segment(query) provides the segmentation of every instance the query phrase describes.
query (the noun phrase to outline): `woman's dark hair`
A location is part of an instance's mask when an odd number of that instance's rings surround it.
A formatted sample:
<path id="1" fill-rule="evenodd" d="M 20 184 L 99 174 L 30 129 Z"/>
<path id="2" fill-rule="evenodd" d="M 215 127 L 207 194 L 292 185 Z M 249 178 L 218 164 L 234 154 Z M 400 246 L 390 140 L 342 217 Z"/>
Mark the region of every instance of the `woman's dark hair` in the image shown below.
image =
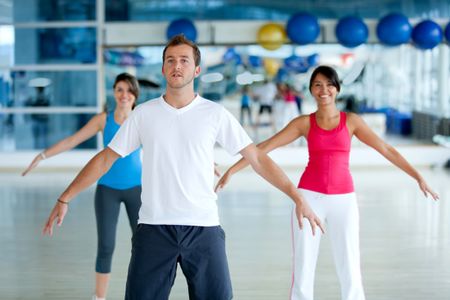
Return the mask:
<path id="1" fill-rule="evenodd" d="M 334 68 L 327 66 L 324 65 L 317 67 L 313 72 L 311 76 L 309 85 L 309 89 L 311 92 L 312 85 L 314 81 L 318 74 L 321 74 L 331 81 L 332 85 L 335 86 L 338 92 L 340 91 L 340 84 L 338 75 Z"/>
<path id="2" fill-rule="evenodd" d="M 138 79 L 137 81 L 136 77 L 128 73 L 122 73 L 118 75 L 117 76 L 113 85 L 114 90 L 116 86 L 119 82 L 125 82 L 130 86 L 130 90 L 133 95 L 135 96 L 135 101 L 132 108 L 134 109 L 138 100 L 140 91 L 139 86 Z"/>

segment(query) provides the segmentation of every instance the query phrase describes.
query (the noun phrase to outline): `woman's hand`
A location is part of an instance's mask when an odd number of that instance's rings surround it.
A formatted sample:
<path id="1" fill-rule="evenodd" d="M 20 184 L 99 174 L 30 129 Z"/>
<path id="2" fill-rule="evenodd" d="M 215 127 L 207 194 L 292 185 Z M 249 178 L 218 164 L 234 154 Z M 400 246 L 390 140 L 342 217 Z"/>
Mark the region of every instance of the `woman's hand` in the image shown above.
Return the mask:
<path id="1" fill-rule="evenodd" d="M 423 179 L 418 179 L 420 180 L 417 180 L 419 187 L 427 198 L 429 193 L 434 201 L 435 199 L 435 201 L 439 199 L 439 195 L 433 191 L 431 189 Z"/>
<path id="2" fill-rule="evenodd" d="M 214 163 L 214 172 L 215 176 L 220 177 L 221 175 L 221 174 L 218 168 L 218 164 L 216 163 Z"/>
<path id="3" fill-rule="evenodd" d="M 225 172 L 223 176 L 221 177 L 216 185 L 215 190 L 216 193 L 222 189 L 224 188 L 224 187 L 228 182 L 231 178 L 232 175 L 231 175 L 229 171 Z"/>
<path id="4" fill-rule="evenodd" d="M 44 226 L 42 233 L 44 235 L 48 234 L 46 235 L 52 236 L 53 232 L 53 224 L 56 218 L 57 220 L 57 225 L 61 227 L 64 218 L 68 210 L 68 203 L 63 202 L 58 200 L 51 212 L 50 216 L 49 216 L 45 225 Z"/>
<path id="5" fill-rule="evenodd" d="M 38 154 L 33 160 L 27 168 L 23 171 L 22 176 L 24 176 L 37 166 L 40 162 L 42 160 L 43 160 L 42 154 Z"/>

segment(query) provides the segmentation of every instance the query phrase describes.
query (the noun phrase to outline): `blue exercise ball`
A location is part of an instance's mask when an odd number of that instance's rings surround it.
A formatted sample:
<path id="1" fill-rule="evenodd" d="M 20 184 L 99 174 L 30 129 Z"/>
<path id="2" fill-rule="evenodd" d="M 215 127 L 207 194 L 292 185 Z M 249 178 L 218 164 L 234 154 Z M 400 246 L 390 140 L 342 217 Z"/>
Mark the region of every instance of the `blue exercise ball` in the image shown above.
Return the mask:
<path id="1" fill-rule="evenodd" d="M 361 18 L 351 16 L 345 17 L 339 20 L 338 24 L 336 25 L 335 32 L 337 38 L 340 44 L 344 46 L 349 48 L 353 48 L 358 46 L 366 42 L 368 38 L 368 28 Z"/>
<path id="2" fill-rule="evenodd" d="M 441 28 L 438 24 L 431 20 L 426 20 L 417 24 L 413 29 L 412 34 L 412 38 L 414 43 L 418 48 L 426 50 L 431 49 L 438 45 L 442 41 L 443 37 L 443 33 Z"/>
<path id="3" fill-rule="evenodd" d="M 316 54 L 309 55 L 307 58 L 307 62 L 309 66 L 310 67 L 318 65 L 319 59 L 319 54 L 315 53 Z"/>
<path id="4" fill-rule="evenodd" d="M 316 17 L 308 13 L 298 13 L 290 17 L 287 23 L 286 28 L 286 32 L 290 40 L 296 44 L 303 45 L 311 43 L 315 41 L 319 35 L 320 31 L 320 27 L 318 21 Z"/>
<path id="5" fill-rule="evenodd" d="M 411 37 L 412 27 L 407 17 L 402 14 L 398 13 L 393 13 L 385 16 L 381 19 L 377 25 L 376 30 L 377 36 L 381 43 L 390 46 L 397 46 L 406 43 L 408 43 Z"/>
<path id="6" fill-rule="evenodd" d="M 250 65 L 250 66 L 255 68 L 262 67 L 263 65 L 263 59 L 261 57 L 253 55 L 251 55 L 248 57 L 248 61 Z"/>
<path id="7" fill-rule="evenodd" d="M 228 48 L 224 54 L 222 58 L 222 61 L 225 63 L 227 63 L 235 59 L 237 52 L 236 53 L 235 48 Z"/>
<path id="8" fill-rule="evenodd" d="M 169 40 L 176 35 L 180 34 L 184 34 L 185 37 L 190 40 L 194 42 L 196 41 L 197 35 L 197 31 L 193 22 L 188 19 L 179 19 L 172 21 L 169 25 L 166 34 L 168 40 Z"/>
<path id="9" fill-rule="evenodd" d="M 295 55 L 292 55 L 284 59 L 284 67 L 285 67 L 287 71 L 291 71 L 297 73 L 305 73 L 308 71 L 309 65 L 306 57 L 303 57 Z"/>
<path id="10" fill-rule="evenodd" d="M 450 44 L 450 22 L 449 22 L 446 27 L 445 30 L 445 37 L 448 43 L 449 42 Z"/>
<path id="11" fill-rule="evenodd" d="M 222 61 L 225 63 L 233 63 L 236 65 L 238 65 L 242 63 L 242 60 L 240 55 L 236 52 L 235 48 L 228 48 L 224 54 L 222 58 Z"/>

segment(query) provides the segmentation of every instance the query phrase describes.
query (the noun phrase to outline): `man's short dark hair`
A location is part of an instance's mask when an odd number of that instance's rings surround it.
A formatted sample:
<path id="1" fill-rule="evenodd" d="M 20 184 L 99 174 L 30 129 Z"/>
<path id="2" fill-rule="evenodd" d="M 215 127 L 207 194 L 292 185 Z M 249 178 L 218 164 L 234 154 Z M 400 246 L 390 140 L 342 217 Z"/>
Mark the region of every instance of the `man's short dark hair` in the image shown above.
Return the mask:
<path id="1" fill-rule="evenodd" d="M 199 49 L 197 45 L 193 42 L 185 37 L 184 34 L 178 34 L 171 38 L 167 44 L 166 45 L 163 51 L 163 62 L 164 64 L 166 50 L 170 47 L 172 47 L 180 45 L 187 45 L 191 47 L 192 47 L 195 64 L 195 66 L 199 66 L 201 62 L 201 54 Z"/>

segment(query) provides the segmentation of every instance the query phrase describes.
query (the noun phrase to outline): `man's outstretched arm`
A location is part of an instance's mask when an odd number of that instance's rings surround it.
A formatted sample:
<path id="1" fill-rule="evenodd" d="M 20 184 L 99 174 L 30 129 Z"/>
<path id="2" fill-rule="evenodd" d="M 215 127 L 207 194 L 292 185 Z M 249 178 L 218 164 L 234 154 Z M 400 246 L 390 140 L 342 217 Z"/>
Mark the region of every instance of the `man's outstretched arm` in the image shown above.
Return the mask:
<path id="1" fill-rule="evenodd" d="M 58 199 L 43 229 L 43 235 L 47 234 L 51 236 L 53 233 L 53 224 L 56 218 L 57 220 L 57 226 L 61 225 L 68 209 L 68 203 L 79 193 L 97 181 L 100 177 L 110 169 L 113 164 L 120 156 L 108 147 L 107 147 L 93 157 L 79 173 Z"/>
<path id="2" fill-rule="evenodd" d="M 296 213 L 299 223 L 300 228 L 303 229 L 303 218 L 306 218 L 309 222 L 311 226 L 313 234 L 315 234 L 316 225 L 323 233 L 324 230 L 320 220 L 314 213 L 286 175 L 273 161 L 268 155 L 259 149 L 253 144 L 251 144 L 239 152 L 251 165 L 254 170 L 270 183 L 290 197 L 294 202 L 296 206 Z"/>

